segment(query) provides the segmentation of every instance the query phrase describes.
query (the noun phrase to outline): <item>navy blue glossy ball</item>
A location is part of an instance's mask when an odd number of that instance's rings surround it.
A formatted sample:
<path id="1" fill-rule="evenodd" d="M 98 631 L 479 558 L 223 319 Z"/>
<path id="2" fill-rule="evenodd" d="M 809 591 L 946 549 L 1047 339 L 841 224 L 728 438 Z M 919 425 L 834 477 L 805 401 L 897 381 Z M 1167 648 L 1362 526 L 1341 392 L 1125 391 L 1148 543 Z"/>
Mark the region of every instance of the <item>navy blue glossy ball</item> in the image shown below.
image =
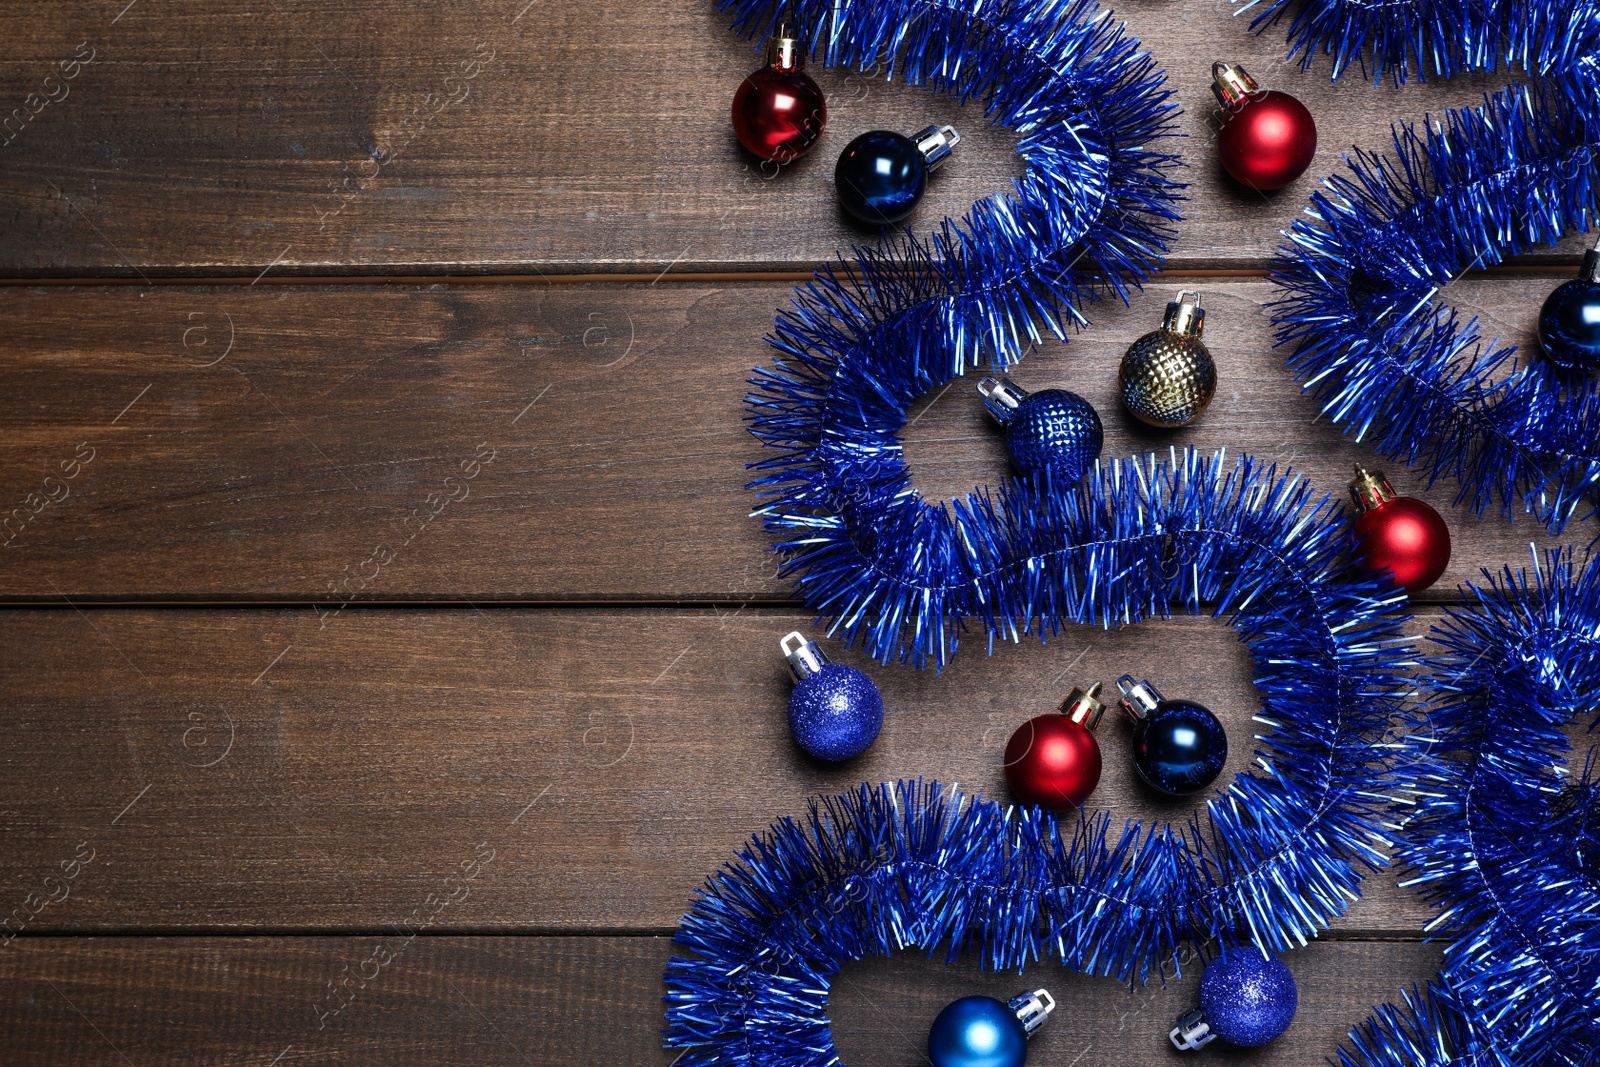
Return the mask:
<path id="1" fill-rule="evenodd" d="M 1584 280 L 1574 280 L 1564 283 L 1551 293 L 1542 306 L 1538 321 L 1538 335 L 1547 358 L 1564 369 L 1593 372 L 1600 369 L 1600 283 Z"/>
<path id="2" fill-rule="evenodd" d="M 1027 1039 L 1024 1027 L 1010 1008 L 999 1000 L 983 996 L 971 996 L 953 1002 L 943 1009 L 933 1023 L 928 1040 L 928 1057 L 935 1067 L 1020 1067 L 1026 1061 Z"/>
<path id="3" fill-rule="evenodd" d="M 866 750 L 878 736 L 883 722 L 883 706 L 879 690 L 867 675 L 849 666 L 831 663 L 797 683 L 791 693 L 788 709 L 789 725 L 794 738 L 803 749 L 816 758 L 832 762 L 847 760 Z"/>
<path id="4" fill-rule="evenodd" d="M 1161 701 L 1148 718 L 1137 724 L 1134 737 L 1134 764 L 1141 778 L 1153 788 L 1170 795 L 1182 795 L 1195 792 L 1210 784 L 1225 766 L 1228 748 L 1226 733 L 1217 717 L 1203 706 L 1188 700 Z"/>
<path id="5" fill-rule="evenodd" d="M 1263 1045 L 1281 1035 L 1290 1025 L 1297 1009 L 1297 987 L 1290 969 L 1279 960 L 1267 958 L 1255 945 L 1229 949 L 1206 967 L 1200 986 L 1200 1008 L 1205 1020 L 1220 1039 L 1234 1045 L 1248 1047 Z"/>
<path id="6" fill-rule="evenodd" d="M 859 221 L 876 226 L 893 224 L 909 217 L 925 191 L 928 169 L 924 157 L 910 138 L 895 132 L 877 130 L 861 134 L 849 143 L 839 157 L 835 172 L 836 194 L 843 208 Z"/>
<path id="7" fill-rule="evenodd" d="M 1047 389 L 1028 394 L 1006 425 L 1008 451 L 1015 466 L 1024 473 L 1042 473 L 1047 471 L 1066 484 L 1077 482 L 1100 455 L 1103 445 L 1103 427 L 1097 412 L 1090 403 L 1077 394 L 1062 389 Z"/>

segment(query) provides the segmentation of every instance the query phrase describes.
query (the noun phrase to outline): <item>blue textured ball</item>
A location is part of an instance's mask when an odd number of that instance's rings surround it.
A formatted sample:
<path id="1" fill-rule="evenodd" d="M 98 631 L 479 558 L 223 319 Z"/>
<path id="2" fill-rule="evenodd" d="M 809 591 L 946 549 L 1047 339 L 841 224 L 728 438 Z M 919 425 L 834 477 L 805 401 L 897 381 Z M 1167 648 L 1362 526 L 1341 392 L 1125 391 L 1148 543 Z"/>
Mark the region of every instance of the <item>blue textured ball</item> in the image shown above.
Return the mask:
<path id="1" fill-rule="evenodd" d="M 987 996 L 971 996 L 954 1001 L 942 1010 L 931 1027 L 928 1040 L 928 1057 L 935 1067 L 1020 1067 L 1026 1061 L 1027 1035 L 1022 1024 L 1006 1004 Z"/>
<path id="2" fill-rule="evenodd" d="M 1028 394 L 1006 425 L 1008 449 L 1012 461 L 1019 470 L 1030 474 L 1048 472 L 1068 483 L 1078 481 L 1100 455 L 1103 444 L 1103 425 L 1093 406 L 1076 394 L 1062 389 L 1045 389 Z"/>
<path id="3" fill-rule="evenodd" d="M 1161 701 L 1150 717 L 1139 722 L 1135 729 L 1133 754 L 1135 767 L 1141 778 L 1153 788 L 1170 795 L 1186 795 L 1202 789 L 1214 781 L 1226 764 L 1228 747 L 1225 729 L 1215 715 L 1202 705 L 1184 700 Z"/>
<path id="4" fill-rule="evenodd" d="M 1538 334 L 1547 359 L 1566 370 L 1600 371 L 1600 283 L 1581 279 L 1566 282 L 1553 291 L 1545 300 L 1538 319 Z"/>
<path id="5" fill-rule="evenodd" d="M 1199 1005 L 1205 1019 L 1220 1039 L 1236 1046 L 1254 1047 L 1269 1042 L 1283 1033 L 1291 1023 L 1297 1008 L 1297 988 L 1291 970 L 1279 960 L 1269 958 L 1253 945 L 1229 949 L 1208 965 L 1201 980 Z"/>
<path id="6" fill-rule="evenodd" d="M 797 683 L 791 693 L 788 708 L 790 729 L 797 743 L 807 752 L 818 759 L 835 762 L 853 758 L 868 748 L 879 734 L 883 720 L 883 707 L 880 693 L 870 678 L 859 670 L 845 665 L 830 663 Z"/>

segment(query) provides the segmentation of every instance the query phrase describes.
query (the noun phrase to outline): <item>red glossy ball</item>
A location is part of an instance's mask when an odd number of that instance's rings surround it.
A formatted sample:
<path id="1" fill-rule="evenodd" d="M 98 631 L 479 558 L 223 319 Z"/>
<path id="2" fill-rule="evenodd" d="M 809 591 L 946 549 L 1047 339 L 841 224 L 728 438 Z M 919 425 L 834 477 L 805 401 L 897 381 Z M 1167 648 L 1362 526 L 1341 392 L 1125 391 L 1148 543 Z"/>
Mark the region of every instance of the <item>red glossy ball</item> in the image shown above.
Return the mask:
<path id="1" fill-rule="evenodd" d="M 1082 725 L 1061 714 L 1049 714 L 1030 719 L 1012 734 L 1005 751 L 1005 775 L 1012 794 L 1019 802 L 1058 811 L 1082 805 L 1098 784 L 1102 768 L 1101 752 L 1094 735 Z"/>
<path id="2" fill-rule="evenodd" d="M 1360 566 L 1372 573 L 1388 568 L 1397 583 L 1411 593 L 1426 589 L 1437 581 L 1448 565 L 1451 553 L 1449 529 L 1440 515 L 1426 503 L 1409 497 L 1396 497 L 1356 517 L 1354 527 L 1359 543 Z"/>
<path id="3" fill-rule="evenodd" d="M 1310 112 L 1295 98 L 1285 93 L 1270 90 L 1250 94 L 1236 107 L 1224 113 L 1218 135 L 1218 149 L 1223 167 L 1236 181 L 1259 190 L 1275 190 L 1287 185 L 1303 174 L 1313 159 L 1317 141 L 1316 127 Z"/>
<path id="4" fill-rule="evenodd" d="M 802 70 L 785 70 L 769 67 L 754 72 L 741 83 L 732 102 L 732 122 L 736 135 L 743 146 L 758 157 L 784 164 L 799 158 L 815 144 L 824 129 L 828 115 L 821 88 Z"/>

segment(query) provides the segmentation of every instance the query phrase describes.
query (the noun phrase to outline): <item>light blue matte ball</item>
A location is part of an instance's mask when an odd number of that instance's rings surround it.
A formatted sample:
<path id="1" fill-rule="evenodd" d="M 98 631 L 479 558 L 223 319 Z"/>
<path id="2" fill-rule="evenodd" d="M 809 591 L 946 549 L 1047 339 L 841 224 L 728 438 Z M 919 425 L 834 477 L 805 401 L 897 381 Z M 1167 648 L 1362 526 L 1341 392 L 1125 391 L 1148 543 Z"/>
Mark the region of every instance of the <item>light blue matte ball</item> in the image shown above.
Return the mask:
<path id="1" fill-rule="evenodd" d="M 955 1001 L 942 1010 L 932 1025 L 928 1040 L 928 1055 L 934 1067 L 1022 1067 L 1026 1060 L 1027 1036 L 1022 1024 L 1011 1009 L 999 1000 L 984 996 L 971 996 Z"/>

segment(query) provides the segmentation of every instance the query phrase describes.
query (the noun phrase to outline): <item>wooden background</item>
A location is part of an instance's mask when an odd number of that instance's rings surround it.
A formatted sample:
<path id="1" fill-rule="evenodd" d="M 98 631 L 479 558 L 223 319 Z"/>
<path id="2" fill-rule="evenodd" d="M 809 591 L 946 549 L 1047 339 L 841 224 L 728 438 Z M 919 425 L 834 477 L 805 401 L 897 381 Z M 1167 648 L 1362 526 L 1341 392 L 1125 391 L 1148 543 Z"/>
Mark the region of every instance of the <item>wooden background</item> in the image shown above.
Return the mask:
<path id="1" fill-rule="evenodd" d="M 803 760 L 787 738 L 778 636 L 808 620 L 776 578 L 742 482 L 755 451 L 739 403 L 773 313 L 803 273 L 867 234 L 844 223 L 832 201 L 830 162 L 855 131 L 954 121 L 965 138 L 911 223 L 924 230 L 1017 175 L 1012 138 L 969 109 L 869 74 L 822 70 L 831 126 L 813 157 L 773 175 L 736 150 L 725 108 L 755 57 L 705 1 L 535 0 L 316 3 L 311 0 L 15 0 L 0 7 L 0 115 L 21 108 L 0 146 L 0 488 L 28 517 L 0 551 L 0 909 L 22 933 L 0 947 L 0 1030 L 5 1064 L 672 1063 L 659 1044 L 661 974 L 677 919 L 704 878 L 770 820 L 856 782 L 922 775 L 1001 793 L 999 750 L 1018 721 L 1053 706 L 1069 685 L 1132 671 L 1219 711 L 1243 768 L 1255 699 L 1242 649 L 1223 623 L 1185 618 L 1114 633 L 1073 629 L 1043 649 L 966 650 L 944 675 L 875 667 L 890 715 L 875 749 L 843 769 Z M 1388 88 L 1286 66 L 1280 30 L 1256 39 L 1221 0 L 1129 0 L 1118 12 L 1164 63 L 1182 104 L 1190 199 L 1169 274 L 1127 307 L 1096 307 L 1093 330 L 1032 354 L 1016 375 L 1027 386 L 1066 382 L 1106 417 L 1108 457 L 1176 444 L 1226 448 L 1293 465 L 1336 494 L 1366 450 L 1317 417 L 1271 349 L 1262 266 L 1313 186 L 1349 146 L 1382 147 L 1390 124 L 1478 100 L 1493 78 Z M 1064 1006 L 1033 1044 L 1037 1064 L 1169 1063 L 1165 1031 L 1194 996 L 1194 977 L 1140 991 L 1060 972 L 997 976 L 900 957 L 849 967 L 833 990 L 837 1039 L 848 1063 L 917 1064 L 931 1016 L 956 995 L 1048 985 Z M 1437 968 L 1424 907 L 1385 873 L 1327 937 L 1290 957 L 1302 1009 L 1289 1036 L 1255 1053 L 1208 1052 L 1216 1063 L 1319 1064 L 1370 1007 Z M 1307 178 L 1271 197 L 1230 188 L 1213 163 L 1209 63 L 1228 58 L 1307 101 L 1320 122 L 1319 156 Z M 1180 285 L 1202 288 L 1223 384 L 1207 417 L 1162 436 L 1130 425 L 1112 393 L 1115 362 Z M 967 388 L 925 400 L 905 435 L 919 487 L 942 497 L 1004 476 L 1002 445 Z M 1508 269 L 1464 278 L 1448 297 L 1508 340 L 1529 343 L 1539 300 L 1576 261 L 1572 239 Z M 1396 485 L 1444 509 L 1457 537 L 1451 572 L 1417 610 L 1420 635 L 1478 568 L 1525 561 L 1533 528 L 1447 510 L 1453 491 L 1390 468 Z M 1126 724 L 1107 719 L 1110 771 L 1095 801 L 1129 817 L 1183 819 L 1194 805 L 1153 801 L 1122 768 Z M 396 933 L 438 909 L 414 941 Z"/>

